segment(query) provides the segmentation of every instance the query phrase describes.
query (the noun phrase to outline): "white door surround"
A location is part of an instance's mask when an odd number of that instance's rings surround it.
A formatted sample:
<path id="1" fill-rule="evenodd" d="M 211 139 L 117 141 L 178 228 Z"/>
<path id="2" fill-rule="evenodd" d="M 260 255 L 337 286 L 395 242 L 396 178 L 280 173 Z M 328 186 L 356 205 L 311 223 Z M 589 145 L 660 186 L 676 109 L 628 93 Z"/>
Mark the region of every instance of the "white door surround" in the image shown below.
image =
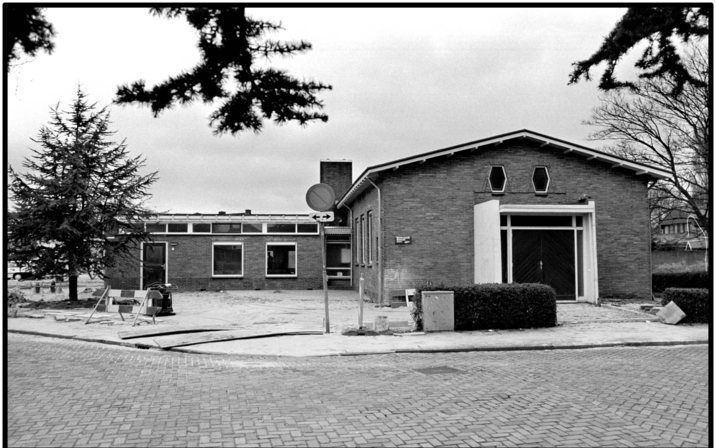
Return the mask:
<path id="1" fill-rule="evenodd" d="M 576 257 L 577 248 L 575 243 L 575 269 L 580 269 L 583 277 L 582 295 L 577 294 L 576 301 L 597 303 L 599 295 L 596 244 L 595 201 L 590 201 L 586 204 L 557 204 L 553 205 L 513 204 L 500 204 L 497 199 L 474 205 L 474 283 L 501 283 L 503 278 L 502 271 L 501 231 L 505 231 L 505 226 L 500 226 L 500 217 L 505 215 L 562 216 L 577 216 L 582 218 L 582 224 L 574 235 L 581 235 L 582 259 Z M 507 264 L 508 281 L 511 281 L 511 259 L 512 255 L 511 232 L 507 231 Z"/>

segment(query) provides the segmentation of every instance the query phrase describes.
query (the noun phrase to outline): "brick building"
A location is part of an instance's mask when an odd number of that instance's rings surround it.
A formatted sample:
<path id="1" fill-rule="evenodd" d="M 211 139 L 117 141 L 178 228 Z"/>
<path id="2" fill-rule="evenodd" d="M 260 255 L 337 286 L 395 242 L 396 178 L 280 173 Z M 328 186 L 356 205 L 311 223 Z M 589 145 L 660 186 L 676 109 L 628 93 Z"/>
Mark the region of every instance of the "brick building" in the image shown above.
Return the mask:
<path id="1" fill-rule="evenodd" d="M 145 224 L 153 240 L 141 244 L 133 255 L 127 256 L 114 268 L 107 272 L 108 282 L 114 289 L 143 289 L 153 282 L 177 284 L 184 290 L 269 289 L 304 289 L 321 287 L 321 266 L 320 251 L 321 245 L 317 224 L 306 215 L 252 214 L 248 209 L 245 213 L 191 214 L 160 214 Z"/>
<path id="2" fill-rule="evenodd" d="M 459 285 L 493 282 L 543 282 L 554 287 L 560 300 L 596 301 L 598 297 L 621 296 L 647 298 L 651 297 L 650 232 L 647 183 L 669 175 L 658 169 L 634 163 L 588 148 L 526 130 L 522 130 L 369 167 L 361 174 L 337 205 L 350 210 L 353 233 L 353 279 L 364 278 L 367 293 L 377 301 L 387 301 L 391 291 L 413 287 L 425 282 Z"/>
<path id="3" fill-rule="evenodd" d="M 144 289 L 152 283 L 172 283 L 184 290 L 270 289 L 316 289 L 322 287 L 321 240 L 317 223 L 306 214 L 255 214 L 248 210 L 242 213 L 192 214 L 161 214 L 144 223 L 151 236 L 151 241 L 143 243 L 126 256 L 113 268 L 108 270 L 106 283 L 117 289 Z M 337 212 L 335 224 L 326 227 L 327 271 L 330 287 L 351 288 L 350 243 L 350 229 L 346 224 L 346 212 Z M 352 180 L 352 162 L 323 160 L 320 164 L 320 181 L 332 186 L 337 195 L 341 195 L 350 187 Z"/>
<path id="4" fill-rule="evenodd" d="M 377 302 L 387 302 L 392 291 L 415 287 L 426 282 L 460 285 L 491 282 L 542 282 L 554 287 L 560 300 L 596 301 L 598 297 L 621 296 L 647 298 L 651 295 L 650 221 L 647 197 L 647 183 L 668 176 L 666 172 L 525 129 L 369 167 L 352 183 L 351 161 L 320 161 L 320 182 L 330 184 L 336 192 L 335 222 L 326 228 L 327 268 L 330 286 L 358 288 L 358 278 L 363 278 L 367 295 Z M 317 225 L 306 215 L 256 215 L 249 212 L 234 214 L 161 215 L 146 224 L 155 238 L 110 272 L 108 282 L 115 288 L 145 288 L 152 280 L 176 283 L 184 290 L 219 289 L 298 289 L 321 288 L 321 241 Z"/>

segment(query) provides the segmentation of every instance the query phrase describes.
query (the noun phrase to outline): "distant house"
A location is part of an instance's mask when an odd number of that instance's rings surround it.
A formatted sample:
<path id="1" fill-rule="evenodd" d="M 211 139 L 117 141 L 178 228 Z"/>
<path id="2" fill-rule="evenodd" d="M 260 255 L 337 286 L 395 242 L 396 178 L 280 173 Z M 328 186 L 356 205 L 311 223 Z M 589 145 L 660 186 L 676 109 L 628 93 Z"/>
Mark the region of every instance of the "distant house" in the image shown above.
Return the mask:
<path id="1" fill-rule="evenodd" d="M 669 176 L 667 172 L 528 130 L 521 130 L 367 167 L 353 183 L 350 161 L 321 161 L 320 181 L 332 185 L 337 194 L 336 222 L 326 228 L 327 267 L 331 286 L 356 288 L 363 277 L 367 295 L 377 302 L 388 302 L 391 290 L 412 288 L 425 282 L 455 284 L 498 282 L 540 282 L 553 286 L 560 300 L 595 302 L 599 297 L 624 296 L 647 298 L 651 296 L 651 235 L 646 183 Z M 296 289 L 321 287 L 321 241 L 315 224 L 306 215 L 244 214 L 161 215 L 146 224 L 153 233 L 154 241 L 138 247 L 135 255 L 108 273 L 113 288 L 145 287 L 150 281 L 163 280 L 178 284 L 183 289 Z M 310 185 L 296 186 L 305 191 Z"/>
<path id="2" fill-rule="evenodd" d="M 703 233 L 703 231 L 699 227 L 692 214 L 686 212 L 682 210 L 671 210 L 659 224 L 659 233 L 663 235 L 679 235 L 685 237 L 696 237 Z"/>
<path id="3" fill-rule="evenodd" d="M 694 215 L 681 210 L 672 210 L 659 224 L 659 232 L 653 235 L 652 254 L 652 263 L 654 271 L 705 271 L 707 266 L 708 233 L 698 225 Z"/>

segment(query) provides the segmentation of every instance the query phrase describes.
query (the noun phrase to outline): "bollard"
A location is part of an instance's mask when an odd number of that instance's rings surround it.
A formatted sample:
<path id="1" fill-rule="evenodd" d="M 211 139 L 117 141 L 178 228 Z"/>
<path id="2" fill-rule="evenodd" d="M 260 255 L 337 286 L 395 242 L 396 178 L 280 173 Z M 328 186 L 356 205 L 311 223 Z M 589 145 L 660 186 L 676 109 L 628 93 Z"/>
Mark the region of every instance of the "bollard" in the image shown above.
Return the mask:
<path id="1" fill-rule="evenodd" d="M 36 282 L 34 286 L 35 290 L 36 291 L 34 292 L 39 294 L 41 291 L 40 283 L 38 282 Z"/>

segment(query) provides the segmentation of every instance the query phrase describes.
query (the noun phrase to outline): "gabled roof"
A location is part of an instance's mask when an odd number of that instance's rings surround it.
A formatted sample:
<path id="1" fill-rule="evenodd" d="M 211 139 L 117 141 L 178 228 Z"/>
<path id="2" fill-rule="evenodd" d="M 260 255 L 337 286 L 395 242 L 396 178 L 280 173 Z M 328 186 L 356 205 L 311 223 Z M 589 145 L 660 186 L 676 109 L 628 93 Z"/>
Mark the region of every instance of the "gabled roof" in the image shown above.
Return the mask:
<path id="1" fill-rule="evenodd" d="M 622 168 L 633 171 L 638 176 L 646 176 L 655 180 L 662 179 L 670 177 L 670 172 L 654 167 L 629 161 L 625 159 L 580 145 L 524 129 L 466 143 L 408 157 L 368 167 L 363 172 L 338 202 L 338 206 L 342 206 L 366 188 L 368 184 L 369 176 L 389 170 L 396 170 L 402 166 L 415 163 L 421 163 L 434 158 L 453 155 L 460 152 L 477 150 L 483 147 L 500 144 L 509 140 L 522 139 L 528 139 L 540 143 L 540 147 L 546 147 L 566 153 L 571 153 L 583 156 L 589 161 L 595 160 L 610 164 L 615 168 Z"/>

